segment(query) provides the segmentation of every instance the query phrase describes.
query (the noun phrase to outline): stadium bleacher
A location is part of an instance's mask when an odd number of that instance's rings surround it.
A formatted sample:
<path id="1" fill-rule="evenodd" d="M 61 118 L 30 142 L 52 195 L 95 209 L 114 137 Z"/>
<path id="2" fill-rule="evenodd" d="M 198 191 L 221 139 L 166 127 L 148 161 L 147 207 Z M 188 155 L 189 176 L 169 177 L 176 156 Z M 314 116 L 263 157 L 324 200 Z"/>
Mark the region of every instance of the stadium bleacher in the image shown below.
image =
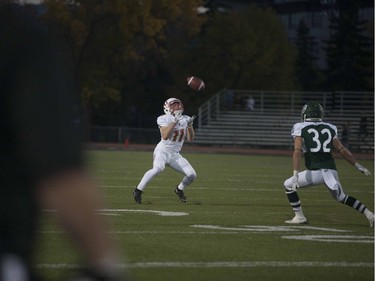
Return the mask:
<path id="1" fill-rule="evenodd" d="M 321 103 L 325 109 L 325 121 L 333 123 L 337 126 L 340 138 L 344 123 L 350 123 L 350 135 L 349 139 L 350 147 L 353 151 L 369 152 L 374 150 L 374 100 L 372 92 L 338 92 L 334 93 L 326 92 L 309 93 L 303 92 L 270 92 L 229 90 L 225 89 L 216 95 L 200 107 L 198 115 L 198 124 L 194 143 L 202 145 L 235 146 L 243 146 L 260 148 L 289 149 L 292 145 L 290 131 L 294 123 L 299 122 L 301 107 L 308 101 L 315 100 Z M 359 124 L 361 115 L 367 115 L 367 136 L 359 136 Z M 250 111 L 246 107 L 246 100 L 250 95 L 255 101 L 255 109 Z M 228 104 L 227 92 L 230 91 L 232 100 L 233 104 Z"/>

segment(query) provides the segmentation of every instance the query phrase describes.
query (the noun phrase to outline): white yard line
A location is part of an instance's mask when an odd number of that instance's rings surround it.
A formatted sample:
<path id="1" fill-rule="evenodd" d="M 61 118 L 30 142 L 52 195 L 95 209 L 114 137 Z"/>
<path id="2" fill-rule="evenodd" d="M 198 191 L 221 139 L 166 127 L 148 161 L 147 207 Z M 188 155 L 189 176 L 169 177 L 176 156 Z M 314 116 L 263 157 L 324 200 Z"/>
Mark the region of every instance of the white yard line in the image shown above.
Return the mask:
<path id="1" fill-rule="evenodd" d="M 125 264 L 118 264 L 117 266 L 121 268 L 241 268 L 264 267 L 346 267 L 374 267 L 374 264 L 370 262 L 326 262 L 304 261 L 295 262 L 291 261 L 287 262 L 283 261 L 236 261 L 225 261 L 203 262 L 184 262 L 169 261 L 165 262 L 137 262 Z M 82 266 L 78 264 L 71 264 L 62 263 L 58 264 L 39 264 L 35 267 L 43 269 L 76 269 Z"/>
<path id="2" fill-rule="evenodd" d="M 124 212 L 143 213 L 150 213 L 155 214 L 161 216 L 184 216 L 189 215 L 189 213 L 183 212 L 162 211 L 158 210 L 147 210 L 129 209 L 100 209 L 102 210 L 97 210 L 102 213 L 120 212 Z"/>
<path id="3" fill-rule="evenodd" d="M 126 212 L 139 213 L 149 213 L 161 216 L 173 217 L 178 216 L 185 216 L 189 215 L 189 213 L 183 212 L 164 211 L 156 210 L 150 210 L 132 209 L 101 209 L 96 211 L 102 214 L 111 215 L 111 213 L 122 213 Z M 42 211 L 49 212 L 56 212 L 56 210 L 48 209 L 46 209 Z"/>

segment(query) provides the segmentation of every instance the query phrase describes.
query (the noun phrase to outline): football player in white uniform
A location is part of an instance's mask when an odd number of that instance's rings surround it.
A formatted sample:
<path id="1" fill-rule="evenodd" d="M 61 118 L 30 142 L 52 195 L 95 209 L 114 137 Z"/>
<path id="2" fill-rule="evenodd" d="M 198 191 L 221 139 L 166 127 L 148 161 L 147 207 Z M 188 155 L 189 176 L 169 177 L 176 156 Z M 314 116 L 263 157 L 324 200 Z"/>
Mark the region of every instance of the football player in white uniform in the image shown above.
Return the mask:
<path id="1" fill-rule="evenodd" d="M 187 200 L 184 194 L 184 189 L 194 181 L 196 177 L 196 172 L 188 161 L 179 153 L 185 140 L 193 141 L 195 134 L 193 127 L 193 123 L 195 116 L 190 117 L 186 115 L 183 115 L 184 107 L 180 99 L 174 98 L 170 98 L 164 102 L 164 110 L 165 114 L 158 117 L 157 120 L 161 135 L 161 140 L 154 149 L 153 158 L 153 167 L 146 172 L 133 193 L 134 200 L 138 203 L 141 203 L 142 199 L 141 195 L 146 186 L 153 178 L 164 170 L 166 165 L 179 172 L 185 175 L 180 183 L 176 187 L 174 192 L 179 198 L 181 202 L 186 202 Z"/>
<path id="2" fill-rule="evenodd" d="M 332 155 L 332 150 L 335 149 L 350 163 L 358 170 L 367 176 L 371 173 L 364 167 L 358 163 L 352 154 L 339 140 L 337 134 L 337 127 L 329 123 L 323 122 L 323 108 L 318 102 L 309 102 L 303 107 L 301 115 L 302 121 L 294 125 L 291 133 L 294 140 L 293 167 L 293 176 L 287 179 L 284 184 L 287 196 L 295 215 L 293 219 L 285 221 L 286 223 L 295 224 L 307 223 L 307 220 L 302 211 L 301 203 L 297 193 L 297 189 L 313 186 L 320 184 L 324 184 L 333 197 L 339 202 L 347 205 L 364 214 L 369 221 L 371 227 L 373 227 L 374 221 L 374 214 L 359 200 L 345 193 L 340 183 L 334 159 Z M 306 170 L 299 172 L 302 151 L 304 155 Z"/>

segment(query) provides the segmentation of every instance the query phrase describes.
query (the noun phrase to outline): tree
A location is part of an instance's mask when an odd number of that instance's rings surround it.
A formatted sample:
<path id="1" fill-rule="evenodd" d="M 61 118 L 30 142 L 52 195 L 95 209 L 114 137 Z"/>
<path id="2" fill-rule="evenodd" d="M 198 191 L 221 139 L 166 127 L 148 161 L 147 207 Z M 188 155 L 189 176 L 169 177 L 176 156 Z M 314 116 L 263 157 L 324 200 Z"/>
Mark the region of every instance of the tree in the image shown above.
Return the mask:
<path id="1" fill-rule="evenodd" d="M 275 90 L 290 90 L 295 89 L 293 78 L 295 52 L 292 46 L 287 40 L 287 36 L 282 24 L 271 9 L 262 10 L 252 5 L 244 12 L 230 12 L 226 14 L 214 14 L 201 37 L 195 52 L 193 64 L 199 73 L 204 73 L 204 78 L 210 82 L 206 87 L 211 92 L 216 92 L 224 88 Z"/>
<path id="2" fill-rule="evenodd" d="M 149 0 L 104 0 L 46 0 L 47 11 L 43 18 L 53 27 L 64 30 L 70 44 L 70 48 L 81 83 L 83 100 L 88 112 L 93 112 L 98 117 L 101 124 L 106 125 L 107 121 L 102 119 L 100 112 L 111 112 L 111 114 L 119 114 L 119 118 L 123 117 L 120 112 L 129 111 L 131 107 L 136 106 L 140 112 L 151 112 L 155 107 L 155 102 L 159 103 L 163 101 L 167 85 L 173 82 L 170 78 L 171 74 L 168 68 L 172 63 L 168 61 L 170 57 L 178 57 L 176 49 L 182 52 L 186 41 L 200 31 L 201 20 L 194 9 L 201 4 L 200 0 L 185 1 L 181 0 L 170 1 L 166 0 L 153 1 Z M 119 104 L 116 109 L 115 103 Z"/>
<path id="3" fill-rule="evenodd" d="M 319 76 L 319 72 L 315 64 L 317 58 L 314 54 L 314 48 L 315 46 L 313 37 L 310 36 L 310 32 L 305 22 L 301 20 L 297 28 L 297 35 L 296 46 L 298 51 L 296 63 L 296 82 L 300 90 L 305 91 L 311 91 L 318 90 L 320 85 Z"/>
<path id="4" fill-rule="evenodd" d="M 374 62 L 374 20 L 373 20 L 367 24 L 367 34 L 369 34 L 370 41 L 372 42 L 372 47 L 370 52 L 371 54 L 369 61 Z M 366 87 L 372 91 L 374 91 L 374 63 L 369 63 L 368 66 L 368 73 L 371 73 L 368 78 L 367 84 L 368 86 Z"/>
<path id="5" fill-rule="evenodd" d="M 359 15 L 359 6 L 361 1 L 351 0 L 340 0 L 337 7 L 339 12 L 337 17 L 333 16 L 331 19 L 331 27 L 333 34 L 331 38 L 327 43 L 326 53 L 327 59 L 327 78 L 325 82 L 326 89 L 335 90 L 340 90 L 355 91 L 372 90 L 368 82 L 373 76 L 373 62 L 371 59 L 373 43 L 370 38 L 366 35 L 366 22 L 360 20 Z"/>

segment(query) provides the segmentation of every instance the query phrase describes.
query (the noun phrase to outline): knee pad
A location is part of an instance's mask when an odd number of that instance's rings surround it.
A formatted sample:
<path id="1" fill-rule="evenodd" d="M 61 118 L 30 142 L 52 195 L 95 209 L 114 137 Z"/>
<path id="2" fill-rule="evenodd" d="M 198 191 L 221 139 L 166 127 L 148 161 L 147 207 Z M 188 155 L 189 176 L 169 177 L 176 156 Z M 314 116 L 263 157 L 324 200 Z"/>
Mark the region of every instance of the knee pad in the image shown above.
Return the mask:
<path id="1" fill-rule="evenodd" d="M 187 175 L 187 177 L 190 179 L 188 180 L 194 181 L 196 179 L 197 175 L 194 171 L 193 173 Z"/>
<path id="2" fill-rule="evenodd" d="M 287 193 L 292 191 L 292 182 L 290 178 L 286 180 L 285 180 L 284 184 L 285 190 Z"/>

